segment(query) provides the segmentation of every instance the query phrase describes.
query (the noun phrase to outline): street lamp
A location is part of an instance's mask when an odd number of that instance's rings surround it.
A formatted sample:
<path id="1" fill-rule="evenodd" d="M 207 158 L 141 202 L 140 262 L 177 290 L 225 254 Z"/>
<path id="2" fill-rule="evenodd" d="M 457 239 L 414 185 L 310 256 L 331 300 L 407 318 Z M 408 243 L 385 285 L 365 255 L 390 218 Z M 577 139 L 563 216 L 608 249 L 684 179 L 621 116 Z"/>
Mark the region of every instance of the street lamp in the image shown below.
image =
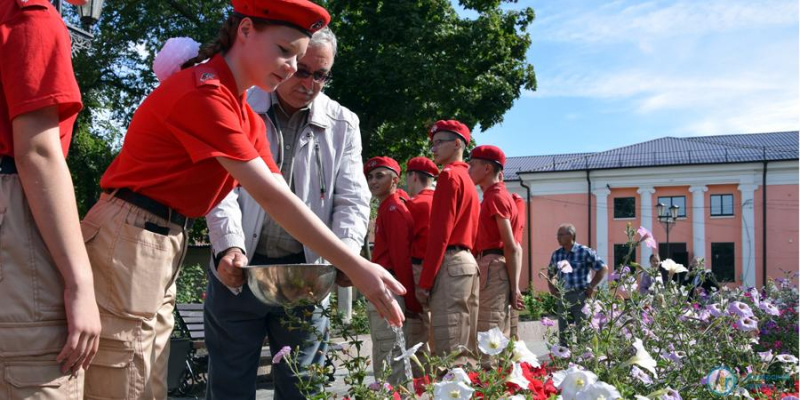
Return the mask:
<path id="1" fill-rule="evenodd" d="M 664 213 L 666 206 L 662 203 L 658 203 L 656 207 L 657 209 L 658 218 L 659 222 L 663 224 L 666 232 L 666 236 L 667 258 L 671 258 L 671 254 L 669 238 L 669 233 L 672 226 L 676 223 L 678 218 L 679 206 L 673 204 L 669 208 L 669 214 Z"/>
<path id="2" fill-rule="evenodd" d="M 100 16 L 104 0 L 86 0 L 84 4 L 77 6 L 79 12 L 80 20 L 84 28 L 84 30 L 65 21 L 72 41 L 72 53 L 73 55 L 83 49 L 89 49 L 93 36 L 89 31 L 92 25 L 96 23 Z M 51 0 L 57 11 L 63 16 L 63 11 L 62 0 Z"/>
<path id="3" fill-rule="evenodd" d="M 86 26 L 91 26 L 96 23 L 99 19 L 102 9 L 104 1 L 102 0 L 88 0 L 85 5 L 78 6 L 79 12 L 81 19 L 81 23 Z"/>

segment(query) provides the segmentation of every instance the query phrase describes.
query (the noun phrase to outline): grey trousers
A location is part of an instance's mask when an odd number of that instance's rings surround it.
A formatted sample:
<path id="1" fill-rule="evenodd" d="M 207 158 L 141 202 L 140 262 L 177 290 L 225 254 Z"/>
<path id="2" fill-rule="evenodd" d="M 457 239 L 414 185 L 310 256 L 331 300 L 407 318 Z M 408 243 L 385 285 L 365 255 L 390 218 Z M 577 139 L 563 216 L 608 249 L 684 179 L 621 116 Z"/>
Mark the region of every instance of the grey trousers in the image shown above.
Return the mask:
<path id="1" fill-rule="evenodd" d="M 581 312 L 586 300 L 585 289 L 566 291 L 557 303 L 559 334 L 559 341 L 562 346 L 566 346 L 568 341 L 569 335 L 568 328 L 570 324 L 574 324 L 576 329 L 580 329 L 586 316 Z M 566 310 L 567 316 L 563 315 Z"/>

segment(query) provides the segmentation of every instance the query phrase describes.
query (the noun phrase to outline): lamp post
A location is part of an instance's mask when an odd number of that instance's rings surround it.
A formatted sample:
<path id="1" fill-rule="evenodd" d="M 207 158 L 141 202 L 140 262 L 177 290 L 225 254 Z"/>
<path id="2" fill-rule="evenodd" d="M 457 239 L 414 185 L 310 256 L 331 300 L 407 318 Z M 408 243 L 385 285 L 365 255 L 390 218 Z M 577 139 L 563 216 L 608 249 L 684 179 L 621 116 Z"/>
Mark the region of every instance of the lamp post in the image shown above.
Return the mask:
<path id="1" fill-rule="evenodd" d="M 80 19 L 83 29 L 73 25 L 65 21 L 67 27 L 72 41 L 72 53 L 73 55 L 79 51 L 90 47 L 93 36 L 89 30 L 98 20 L 102 11 L 104 0 L 86 0 L 84 4 L 77 6 L 79 11 Z M 57 11 L 63 16 L 63 9 L 62 0 L 51 0 Z"/>
<path id="2" fill-rule="evenodd" d="M 658 218 L 659 222 L 665 227 L 666 235 L 667 258 L 671 258 L 671 253 L 669 237 L 669 233 L 672 226 L 674 226 L 677 221 L 679 209 L 679 206 L 673 204 L 669 208 L 669 214 L 664 213 L 666 206 L 662 203 L 658 203 L 656 207 L 657 208 Z"/>

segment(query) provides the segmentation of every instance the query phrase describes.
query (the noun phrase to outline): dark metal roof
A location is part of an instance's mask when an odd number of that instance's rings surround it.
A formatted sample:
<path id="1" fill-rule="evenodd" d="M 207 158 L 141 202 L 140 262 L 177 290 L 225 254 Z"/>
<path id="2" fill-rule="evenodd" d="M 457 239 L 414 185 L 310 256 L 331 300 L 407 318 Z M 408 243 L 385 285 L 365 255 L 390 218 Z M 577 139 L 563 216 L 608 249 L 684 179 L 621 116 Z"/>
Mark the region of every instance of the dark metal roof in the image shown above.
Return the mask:
<path id="1" fill-rule="evenodd" d="M 665 137 L 597 153 L 587 153 L 514 157 L 507 158 L 505 170 L 505 180 L 518 180 L 518 173 L 531 172 L 544 172 L 605 169 L 639 167 L 653 167 L 673 165 L 714 164 L 785 160 L 798 160 L 800 134 L 796 131 L 784 132 L 730 135 L 681 138 Z"/>

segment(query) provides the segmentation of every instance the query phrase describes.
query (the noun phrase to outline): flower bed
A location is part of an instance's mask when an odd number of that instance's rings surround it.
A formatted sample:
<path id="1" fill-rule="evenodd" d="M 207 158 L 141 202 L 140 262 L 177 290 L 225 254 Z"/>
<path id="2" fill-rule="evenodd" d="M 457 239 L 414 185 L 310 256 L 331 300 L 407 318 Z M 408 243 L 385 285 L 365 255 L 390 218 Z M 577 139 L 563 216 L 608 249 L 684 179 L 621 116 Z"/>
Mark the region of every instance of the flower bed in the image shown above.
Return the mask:
<path id="1" fill-rule="evenodd" d="M 708 399 L 719 398 L 798 399 L 798 362 L 797 289 L 788 280 L 770 281 L 762 291 L 749 288 L 723 289 L 718 292 L 704 293 L 700 290 L 688 301 L 692 290 L 670 281 L 662 283 L 660 272 L 629 262 L 626 268 L 621 268 L 607 289 L 599 291 L 583 308 L 586 319 L 582 326 L 571 326 L 569 339 L 563 347 L 552 332 L 546 338 L 551 352 L 549 360 L 538 360 L 523 342 L 508 340 L 497 330 L 479 333 L 480 354 L 475 355 L 486 368 L 471 366 L 453 367 L 454 357 L 418 359 L 409 350 L 403 355 L 433 373 L 396 388 L 380 382 L 365 385 L 367 359 L 358 355 L 360 343 L 343 332 L 350 344 L 345 364 L 348 369 L 349 398 L 366 399 L 404 398 L 447 399 L 638 399 Z M 643 228 L 636 232 L 628 227 L 629 253 L 642 243 L 655 246 L 652 235 Z M 333 394 L 324 392 L 311 394 L 315 374 L 324 374 L 324 369 L 310 373 L 307 397 L 314 399 L 333 398 Z M 637 290 L 637 282 L 647 273 L 655 283 L 644 294 Z M 665 266 L 672 273 L 684 272 L 686 268 L 669 260 Z M 555 321 L 543 317 L 542 325 L 554 325 Z"/>

